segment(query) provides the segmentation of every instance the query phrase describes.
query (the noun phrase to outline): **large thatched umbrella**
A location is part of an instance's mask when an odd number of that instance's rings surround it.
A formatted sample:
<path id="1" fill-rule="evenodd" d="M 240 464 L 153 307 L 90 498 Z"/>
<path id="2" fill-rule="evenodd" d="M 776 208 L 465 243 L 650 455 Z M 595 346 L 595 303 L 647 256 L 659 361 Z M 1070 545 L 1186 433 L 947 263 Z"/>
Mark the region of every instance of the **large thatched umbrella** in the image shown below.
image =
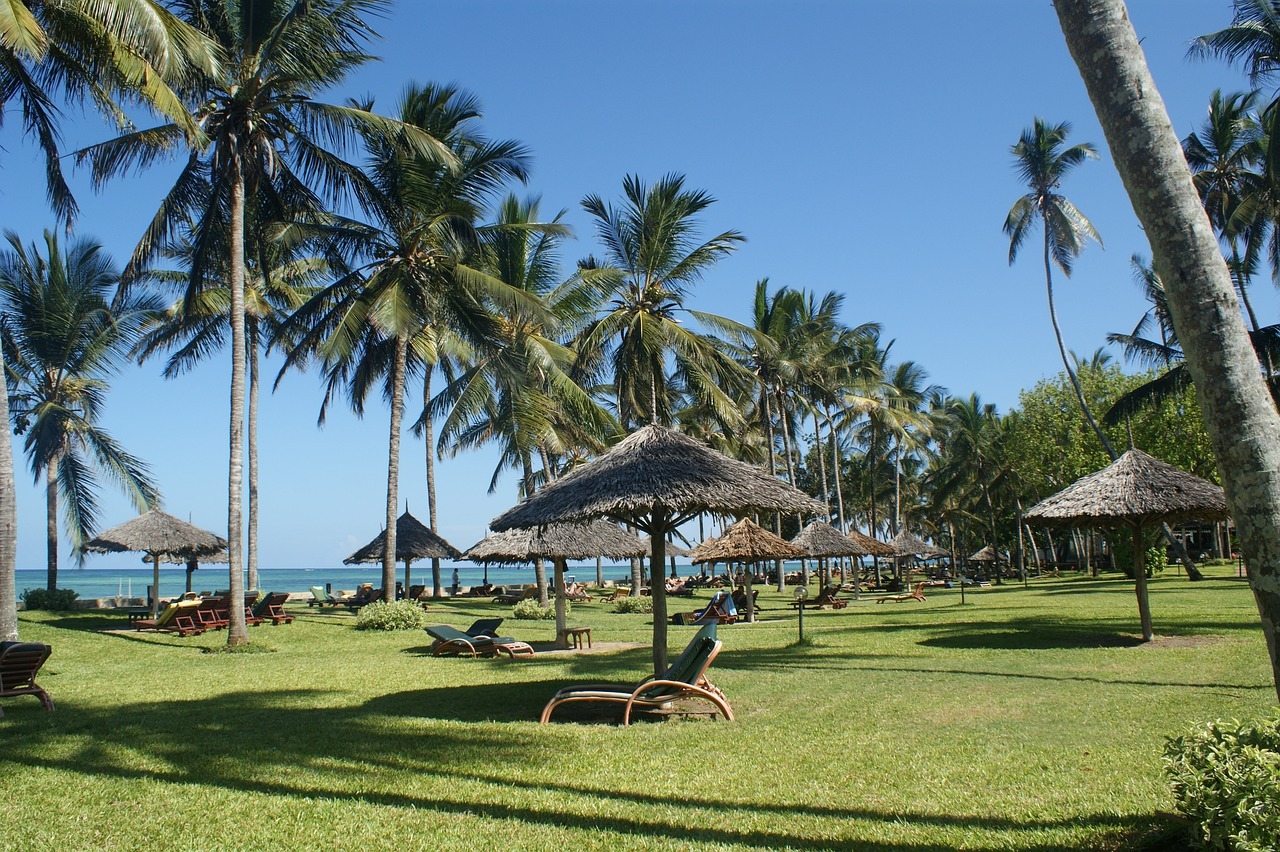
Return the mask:
<path id="1" fill-rule="evenodd" d="M 567 599 L 564 576 L 567 560 L 604 556 L 612 558 L 630 558 L 645 553 L 637 536 L 605 521 L 599 520 L 590 522 L 555 524 L 539 528 L 511 529 L 490 535 L 467 550 L 462 557 L 479 562 L 521 563 L 539 559 L 552 559 L 554 566 L 554 582 L 556 594 L 556 647 L 568 648 L 566 603 Z"/>
<path id="2" fill-rule="evenodd" d="M 824 568 L 826 559 L 832 558 L 874 556 L 891 556 L 895 553 L 888 545 L 854 531 L 846 535 L 825 521 L 814 521 L 808 524 L 791 542 L 802 548 L 808 556 L 819 560 L 820 568 Z M 855 576 L 855 597 L 859 594 L 860 584 Z M 844 572 L 841 566 L 841 577 L 843 583 Z"/>
<path id="3" fill-rule="evenodd" d="M 461 552 L 413 516 L 406 510 L 396 522 L 396 560 L 405 563 L 405 577 L 404 586 L 407 594 L 410 584 L 412 562 L 421 559 L 458 559 L 462 556 Z M 344 564 L 371 563 L 382 563 L 384 551 L 384 538 L 381 532 L 369 543 L 344 560 Z"/>
<path id="4" fill-rule="evenodd" d="M 1003 560 L 1004 557 L 990 545 L 986 545 L 981 549 L 968 557 L 968 561 L 983 563 L 994 563 Z"/>
<path id="5" fill-rule="evenodd" d="M 892 548 L 894 556 L 906 556 L 927 557 L 935 553 L 936 548 L 904 529 L 888 542 L 888 546 Z"/>
<path id="6" fill-rule="evenodd" d="M 691 438 L 666 427 L 651 424 L 635 432 L 595 460 L 584 464 L 493 520 L 491 527 L 498 530 L 601 517 L 633 525 L 652 536 L 651 565 L 665 565 L 665 539 L 679 525 L 703 512 L 727 515 L 755 512 L 817 513 L 823 510 L 822 504 L 755 466 L 729 458 Z M 654 612 L 653 657 L 656 676 L 666 671 L 667 621 L 665 585 L 652 583 Z"/>
<path id="7" fill-rule="evenodd" d="M 705 542 L 697 548 L 696 562 L 716 562 L 754 564 L 762 561 L 799 558 L 805 555 L 805 550 L 764 529 L 749 519 L 743 519 L 730 527 L 719 537 L 712 542 Z M 754 567 L 746 571 L 746 621 L 754 621 L 752 586 Z"/>
<path id="8" fill-rule="evenodd" d="M 1150 641 L 1154 636 L 1147 590 L 1143 528 L 1160 524 L 1194 519 L 1221 520 L 1227 517 L 1225 495 L 1220 487 L 1135 449 L 1130 449 L 1106 468 L 1084 477 L 1033 507 L 1024 516 L 1029 523 L 1041 525 L 1128 527 L 1132 532 L 1135 586 L 1144 641 Z"/>
<path id="9" fill-rule="evenodd" d="M 91 552 L 144 552 L 150 557 L 154 567 L 151 609 L 153 618 L 157 617 L 159 601 L 160 561 L 167 556 L 178 557 L 184 561 L 189 557 L 216 553 L 227 548 L 227 540 L 211 532 L 204 530 L 157 509 L 152 509 L 132 520 L 107 530 L 83 545 L 81 549 Z"/>

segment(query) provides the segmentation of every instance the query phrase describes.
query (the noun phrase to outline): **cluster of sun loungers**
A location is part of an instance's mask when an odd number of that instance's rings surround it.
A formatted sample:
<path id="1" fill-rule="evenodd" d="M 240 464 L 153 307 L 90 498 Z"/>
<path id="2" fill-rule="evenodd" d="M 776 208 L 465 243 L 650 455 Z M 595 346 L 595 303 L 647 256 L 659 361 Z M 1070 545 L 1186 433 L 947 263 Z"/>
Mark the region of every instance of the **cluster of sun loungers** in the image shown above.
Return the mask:
<path id="1" fill-rule="evenodd" d="M 227 594 L 219 597 L 214 596 L 172 602 L 153 619 L 142 619 L 134 621 L 132 625 L 136 631 L 173 633 L 182 636 L 198 635 L 209 630 L 219 630 L 229 626 L 231 603 Z M 288 598 L 288 593 L 269 593 L 260 597 L 258 592 L 245 593 L 242 603 L 246 625 L 255 626 L 269 621 L 274 625 L 293 623 L 294 617 L 285 611 L 284 605 Z"/>

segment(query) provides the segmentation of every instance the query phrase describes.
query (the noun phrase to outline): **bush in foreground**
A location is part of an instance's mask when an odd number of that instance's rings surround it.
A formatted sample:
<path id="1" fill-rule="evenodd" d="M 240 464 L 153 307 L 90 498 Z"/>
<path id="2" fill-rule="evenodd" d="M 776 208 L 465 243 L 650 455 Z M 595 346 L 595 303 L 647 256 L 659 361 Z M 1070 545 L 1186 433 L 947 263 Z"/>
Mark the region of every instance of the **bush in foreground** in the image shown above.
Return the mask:
<path id="1" fill-rule="evenodd" d="M 544 607 L 535 599 L 529 599 L 518 602 L 513 608 L 513 617 L 520 619 L 553 619 L 555 615 L 554 606 L 551 605 Z M 566 614 L 570 613 L 570 604 L 566 600 Z"/>
<path id="2" fill-rule="evenodd" d="M 1280 848 L 1280 714 L 1256 722 L 1218 721 L 1197 727 L 1187 734 L 1167 741 L 1164 758 L 1165 770 L 1171 781 L 1178 810 L 1196 824 L 1198 845 L 1202 848 L 1259 852 Z"/>
<path id="3" fill-rule="evenodd" d="M 652 613 L 653 609 L 653 599 L 649 596 L 646 595 L 642 596 L 631 596 L 620 598 L 615 604 L 615 611 L 621 613 Z"/>
<path id="4" fill-rule="evenodd" d="M 357 613 L 356 628 L 362 630 L 403 630 L 420 629 L 426 626 L 427 614 L 417 601 L 401 600 L 392 602 L 376 601 L 361 607 Z"/>
<path id="5" fill-rule="evenodd" d="M 60 589 L 50 590 L 42 588 L 26 589 L 22 592 L 21 597 L 27 610 L 67 611 L 73 609 L 75 601 L 78 597 L 78 592 L 72 589 Z"/>

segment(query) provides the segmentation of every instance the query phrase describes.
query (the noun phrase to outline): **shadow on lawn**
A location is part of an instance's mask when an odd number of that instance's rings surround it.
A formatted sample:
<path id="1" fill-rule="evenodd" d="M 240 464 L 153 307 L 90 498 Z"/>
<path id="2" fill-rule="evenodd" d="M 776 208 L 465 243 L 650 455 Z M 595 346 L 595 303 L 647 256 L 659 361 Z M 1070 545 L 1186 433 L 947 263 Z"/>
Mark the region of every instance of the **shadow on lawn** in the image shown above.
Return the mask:
<path id="1" fill-rule="evenodd" d="M 794 804 L 683 794 L 677 797 L 636 792 L 604 784 L 524 778 L 519 767 L 537 767 L 556 760 L 556 747 L 564 744 L 565 729 L 528 727 L 516 735 L 507 728 L 478 725 L 433 728 L 388 722 L 385 717 L 427 717 L 465 720 L 526 718 L 554 686 L 545 682 L 457 687 L 408 691 L 379 697 L 358 706 L 323 706 L 335 694 L 320 690 L 240 691 L 202 700 L 126 702 L 110 707 L 61 706 L 56 724 L 23 726 L 22 736 L 9 741 L 0 762 L 113 779 L 132 779 L 193 786 L 192 796 L 209 787 L 297 799 L 301 807 L 313 800 L 361 803 L 438 815 L 462 815 L 681 843 L 720 844 L 747 848 L 896 849 L 937 852 L 951 847 L 936 843 L 887 843 L 835 838 L 847 832 L 845 821 L 1032 832 L 1063 829 L 1130 838 L 1160 828 L 1158 818 L 1101 814 L 1045 820 L 900 811 L 806 802 Z M 762 812 L 795 819 L 782 829 L 736 827 Z M 396 773 L 422 780 L 426 790 L 405 793 L 395 783 Z M 600 801 L 640 805 L 598 809 Z M 1051 849 L 1049 844 L 1018 844 L 1025 849 Z M 550 801 L 536 794 L 549 790 L 561 795 Z M 520 798 L 527 789 L 535 801 Z"/>

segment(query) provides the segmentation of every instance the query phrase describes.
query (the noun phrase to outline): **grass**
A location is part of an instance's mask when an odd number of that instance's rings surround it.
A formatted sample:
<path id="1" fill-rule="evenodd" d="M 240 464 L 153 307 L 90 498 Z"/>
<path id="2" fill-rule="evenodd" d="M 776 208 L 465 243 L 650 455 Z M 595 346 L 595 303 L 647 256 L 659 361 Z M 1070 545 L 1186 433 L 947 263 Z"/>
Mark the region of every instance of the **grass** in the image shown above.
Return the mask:
<path id="1" fill-rule="evenodd" d="M 956 849 L 1163 848 L 1180 834 L 1158 758 L 1165 738 L 1204 718 L 1257 716 L 1276 701 L 1249 588 L 1227 565 L 1195 585 L 1169 572 L 1152 582 L 1151 602 L 1161 642 L 1139 647 L 1131 583 L 1075 577 L 974 590 L 960 608 L 958 592 L 938 589 L 922 604 L 852 603 L 847 610 L 805 613 L 805 645 L 797 645 L 796 614 L 764 590 L 762 623 L 721 627 L 725 648 L 710 674 L 735 706 L 736 724 L 680 718 L 619 728 L 605 716 L 566 715 L 570 721 L 543 727 L 532 721 L 556 687 L 581 680 L 637 680 L 645 673 L 649 651 L 641 646 L 591 654 L 547 653 L 517 661 L 431 658 L 422 632 L 357 632 L 350 614 L 297 608 L 294 625 L 253 627 L 250 635 L 273 654 L 208 654 L 226 635 L 193 637 L 101 632 L 123 620 L 98 613 L 22 613 L 22 638 L 53 644 L 55 652 L 40 678 L 59 706 L 49 715 L 31 698 L 5 699 L 0 731 L 0 830 L 5 849 L 130 849 L 170 836 L 179 848 L 261 845 L 384 848 L 663 848 Z M 648 616 L 617 614 L 596 603 L 575 606 L 570 623 L 593 626 L 594 642 L 644 642 L 650 629 Z M 510 610 L 484 602 L 434 603 L 434 618 L 456 626 Z M 508 619 L 504 632 L 537 643 L 552 639 L 553 624 Z M 693 630 L 672 627 L 674 651 Z"/>

